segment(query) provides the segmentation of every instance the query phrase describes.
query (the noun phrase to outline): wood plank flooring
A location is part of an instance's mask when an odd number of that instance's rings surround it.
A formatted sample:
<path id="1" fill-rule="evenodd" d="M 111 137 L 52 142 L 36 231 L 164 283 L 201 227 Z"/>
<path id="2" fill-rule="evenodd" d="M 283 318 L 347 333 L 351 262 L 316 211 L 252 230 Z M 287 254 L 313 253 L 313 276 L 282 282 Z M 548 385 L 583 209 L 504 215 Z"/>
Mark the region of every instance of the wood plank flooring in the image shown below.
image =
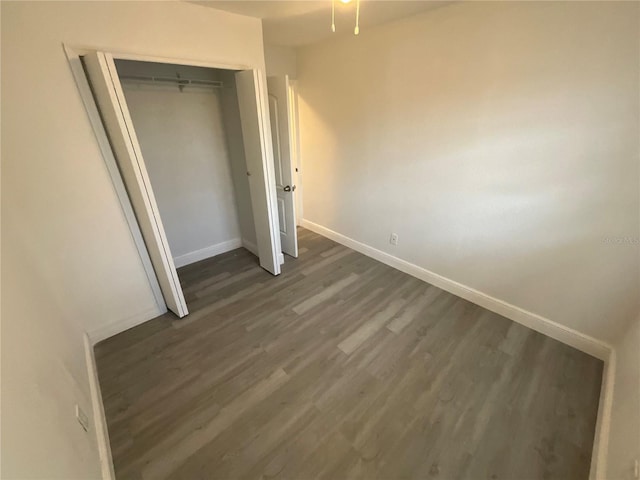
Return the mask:
<path id="1" fill-rule="evenodd" d="M 255 258 L 242 248 L 183 268 L 179 272 L 191 314 L 181 321 L 168 314 L 106 340 L 95 348 L 117 479 L 125 479 L 316 479 L 588 479 L 603 366 L 598 360 L 306 230 L 300 229 L 300 258 L 288 259 L 279 278 L 260 269 Z"/>

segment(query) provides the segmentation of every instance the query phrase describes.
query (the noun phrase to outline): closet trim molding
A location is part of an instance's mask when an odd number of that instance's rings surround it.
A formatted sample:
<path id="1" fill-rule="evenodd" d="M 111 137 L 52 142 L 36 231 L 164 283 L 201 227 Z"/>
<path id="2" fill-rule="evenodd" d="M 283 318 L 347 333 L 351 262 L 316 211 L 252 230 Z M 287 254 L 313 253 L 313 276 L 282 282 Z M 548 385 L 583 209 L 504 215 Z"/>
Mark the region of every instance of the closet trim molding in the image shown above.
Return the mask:
<path id="1" fill-rule="evenodd" d="M 157 308 L 155 311 L 149 311 L 145 318 L 136 318 L 137 323 L 142 323 L 166 312 L 167 308 L 145 243 L 136 217 L 128 195 L 96 104 L 89 84 L 84 71 L 80 57 L 93 49 L 77 48 L 62 44 L 86 111 L 110 177 L 137 250 L 155 300 Z M 113 323 L 117 324 L 128 319 L 114 319 Z"/>
<path id="2" fill-rule="evenodd" d="M 177 58 L 169 57 L 155 56 L 138 54 L 134 53 L 120 52 L 108 49 L 103 51 L 107 51 L 112 55 L 114 59 L 123 60 L 129 60 L 145 62 L 164 63 L 179 65 L 211 68 L 215 69 L 236 70 L 255 70 L 257 67 L 243 64 L 237 64 L 214 61 L 206 61 L 194 59 Z"/>

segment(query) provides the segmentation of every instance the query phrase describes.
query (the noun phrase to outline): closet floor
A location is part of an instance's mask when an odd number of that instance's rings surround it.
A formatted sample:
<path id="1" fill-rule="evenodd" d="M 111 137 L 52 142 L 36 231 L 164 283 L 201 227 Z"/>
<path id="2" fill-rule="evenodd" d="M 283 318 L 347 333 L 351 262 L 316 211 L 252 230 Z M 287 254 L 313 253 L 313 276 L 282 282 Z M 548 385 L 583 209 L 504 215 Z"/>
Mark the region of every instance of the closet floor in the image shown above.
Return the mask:
<path id="1" fill-rule="evenodd" d="M 232 479 L 240 478 L 341 479 L 459 478 L 516 479 L 587 479 L 589 473 L 603 366 L 603 362 L 304 229 L 299 229 L 300 256 L 296 260 L 288 258 L 278 278 L 262 270 L 253 256 L 241 248 L 178 270 L 191 314 L 180 321 L 169 313 L 97 344 L 96 357 L 117 478 Z"/>

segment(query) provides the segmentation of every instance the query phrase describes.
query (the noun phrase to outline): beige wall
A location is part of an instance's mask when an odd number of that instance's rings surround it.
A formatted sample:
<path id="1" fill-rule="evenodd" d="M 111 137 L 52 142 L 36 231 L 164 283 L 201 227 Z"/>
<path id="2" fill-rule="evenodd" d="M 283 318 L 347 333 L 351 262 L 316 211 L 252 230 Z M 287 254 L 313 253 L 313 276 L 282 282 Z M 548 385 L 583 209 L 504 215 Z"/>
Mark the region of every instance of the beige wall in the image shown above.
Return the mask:
<path id="1" fill-rule="evenodd" d="M 183 92 L 176 87 L 145 85 L 124 82 L 123 87 L 151 181 L 173 257 L 178 266 L 187 264 L 189 258 L 202 259 L 198 252 L 210 251 L 220 244 L 240 239 L 238 216 L 231 173 L 231 163 L 228 151 L 221 104 L 222 93 L 218 89 L 185 88 Z"/>
<path id="2" fill-rule="evenodd" d="M 338 39 L 299 50 L 297 67 L 300 104 L 305 219 L 587 335 L 611 343 L 638 312 L 639 244 L 607 244 L 607 237 L 638 237 L 639 23 L 640 4 L 607 2 L 471 2 L 456 4 Z M 400 235 L 397 248 L 388 243 L 391 231 Z"/>
<path id="3" fill-rule="evenodd" d="M 265 54 L 266 72 L 268 76 L 278 76 L 289 75 L 290 79 L 295 79 L 297 75 L 297 67 L 296 50 L 291 47 L 287 47 L 265 44 L 264 47 Z"/>
<path id="4" fill-rule="evenodd" d="M 87 378 L 82 349 L 82 332 L 154 313 L 154 299 L 61 45 L 92 47 L 166 57 L 179 57 L 238 64 L 264 68 L 261 21 L 180 2 L 2 2 L 2 320 L 2 478 L 38 477 L 91 478 L 99 475 L 94 434 L 84 435 L 74 418 L 74 402 L 82 404 L 91 416 Z"/>
<path id="5" fill-rule="evenodd" d="M 616 364 L 613 401 L 607 462 L 607 480 L 630 480 L 634 478 L 634 460 L 640 461 L 640 315 L 629 327 L 615 346 Z"/>
<path id="6" fill-rule="evenodd" d="M 92 417 L 92 409 L 81 325 L 69 315 L 70 309 L 48 281 L 45 271 L 51 264 L 40 257 L 38 242 L 21 223 L 19 210 L 6 200 L 4 183 L 2 193 L 2 343 L 1 347 L 2 457 L 0 477 L 9 479 L 26 478 L 64 478 L 87 479 L 100 477 L 100 466 L 95 428 L 86 433 L 76 421 L 74 408 L 76 404 Z M 6 177 L 3 164 L 3 182 Z"/>

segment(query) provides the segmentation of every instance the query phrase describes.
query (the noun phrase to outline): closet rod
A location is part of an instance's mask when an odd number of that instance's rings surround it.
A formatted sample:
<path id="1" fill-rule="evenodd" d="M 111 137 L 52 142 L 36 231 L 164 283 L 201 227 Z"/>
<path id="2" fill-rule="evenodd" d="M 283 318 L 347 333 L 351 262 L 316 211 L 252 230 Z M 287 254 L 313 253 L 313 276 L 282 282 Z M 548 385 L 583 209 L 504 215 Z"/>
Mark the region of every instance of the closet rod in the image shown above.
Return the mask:
<path id="1" fill-rule="evenodd" d="M 128 75 L 124 75 L 119 78 L 124 81 L 165 84 L 177 84 L 181 89 L 186 86 L 206 87 L 215 88 L 220 88 L 224 87 L 224 83 L 222 81 L 212 80 L 195 79 L 172 77 L 146 76 Z"/>

